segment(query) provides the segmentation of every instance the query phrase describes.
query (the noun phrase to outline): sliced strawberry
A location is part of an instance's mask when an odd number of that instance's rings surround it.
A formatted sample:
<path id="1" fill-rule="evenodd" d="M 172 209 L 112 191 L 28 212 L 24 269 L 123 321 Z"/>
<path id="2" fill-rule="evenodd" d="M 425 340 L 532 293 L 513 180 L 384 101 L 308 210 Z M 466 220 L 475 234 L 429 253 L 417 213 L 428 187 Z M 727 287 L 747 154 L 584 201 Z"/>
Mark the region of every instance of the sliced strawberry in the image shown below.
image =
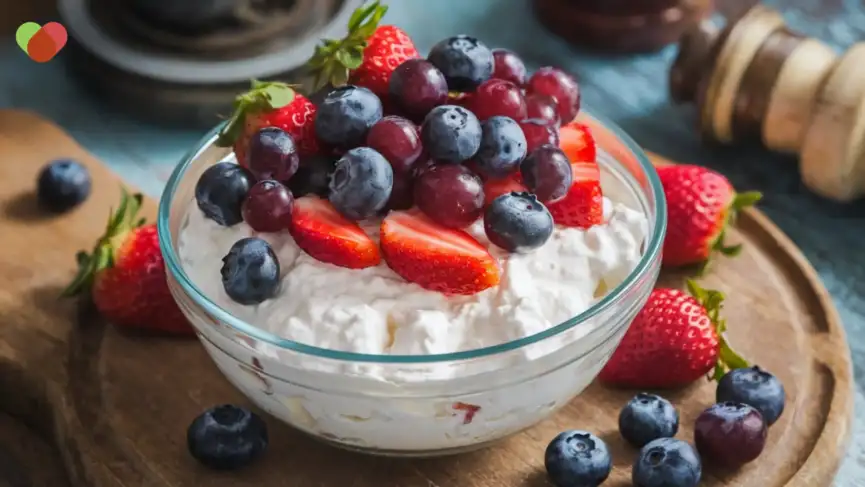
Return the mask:
<path id="1" fill-rule="evenodd" d="M 499 284 L 500 270 L 495 258 L 469 234 L 461 230 L 447 228 L 437 224 L 416 211 L 396 211 L 389 214 L 381 224 L 381 249 L 386 262 L 392 270 L 408 281 L 413 282 L 427 289 L 448 294 L 470 295 Z"/>
<path id="2" fill-rule="evenodd" d="M 581 162 L 595 162 L 597 155 L 596 143 L 590 129 L 587 125 L 577 122 L 573 122 L 561 127 L 559 132 L 560 142 L 560 147 L 572 163 Z"/>
<path id="3" fill-rule="evenodd" d="M 382 259 L 378 247 L 357 224 L 346 219 L 327 201 L 314 196 L 305 196 L 295 200 L 292 218 L 291 233 L 299 247 L 317 260 L 342 267 L 357 269 L 378 265 Z"/>
<path id="4" fill-rule="evenodd" d="M 571 164 L 573 171 L 573 183 L 567 195 L 561 200 L 547 205 L 549 210 L 557 224 L 571 227 L 588 228 L 603 222 L 603 196 L 600 183 L 600 170 L 596 162 L 580 162 Z"/>
<path id="5" fill-rule="evenodd" d="M 526 192 L 530 191 L 522 184 L 520 175 L 518 170 L 512 176 L 501 179 L 489 180 L 484 183 L 484 189 L 485 205 L 489 204 L 495 199 L 503 194 L 514 192 Z"/>

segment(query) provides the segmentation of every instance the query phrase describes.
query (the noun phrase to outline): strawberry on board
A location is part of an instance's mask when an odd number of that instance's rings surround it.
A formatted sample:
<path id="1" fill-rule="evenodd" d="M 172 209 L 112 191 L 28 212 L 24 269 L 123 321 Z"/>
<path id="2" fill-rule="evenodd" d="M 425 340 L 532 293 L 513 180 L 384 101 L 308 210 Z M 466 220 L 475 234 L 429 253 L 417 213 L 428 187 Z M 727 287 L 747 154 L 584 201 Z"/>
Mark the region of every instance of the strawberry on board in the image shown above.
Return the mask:
<path id="1" fill-rule="evenodd" d="M 112 214 L 105 233 L 97 242 L 91 254 L 81 251 L 77 256 L 79 271 L 73 281 L 63 292 L 64 296 L 85 295 L 89 293 L 95 306 L 102 316 L 116 326 L 181 335 L 194 335 L 194 331 L 174 300 L 168 288 L 163 257 L 159 247 L 156 224 L 147 224 L 137 215 L 143 198 L 140 194 L 130 195 L 124 190 L 119 207 Z"/>
<path id="2" fill-rule="evenodd" d="M 568 157 L 571 162 L 595 162 L 597 157 L 597 152 L 596 143 L 590 129 L 587 125 L 577 122 L 572 122 L 563 126 L 559 130 L 560 148 Z"/>
<path id="3" fill-rule="evenodd" d="M 661 288 L 652 291 L 647 302 L 636 316 L 618 347 L 599 375 L 600 380 L 612 385 L 634 388 L 671 388 L 685 386 L 710 373 L 710 379 L 719 380 L 728 370 L 747 367 L 749 363 L 732 349 L 725 338 L 726 324 L 720 315 L 724 295 L 718 291 L 702 289 L 695 282 L 688 280 L 689 293 L 677 289 Z"/>
<path id="4" fill-rule="evenodd" d="M 314 123 L 316 108 L 312 102 L 285 83 L 252 81 L 252 86 L 250 90 L 237 96 L 234 103 L 234 111 L 219 136 L 216 144 L 222 147 L 233 147 L 238 163 L 248 167 L 247 151 L 251 137 L 262 127 L 276 127 L 283 130 L 291 136 L 298 148 L 298 152 L 302 157 L 317 154 L 321 147 L 315 134 Z"/>
<path id="5" fill-rule="evenodd" d="M 567 194 L 560 200 L 548 204 L 547 206 L 556 224 L 566 226 L 586 229 L 603 222 L 603 195 L 600 180 L 600 168 L 596 162 L 578 162 L 572 161 L 573 182 Z"/>
<path id="6" fill-rule="evenodd" d="M 390 76 L 395 69 L 406 60 L 421 57 L 410 37 L 400 28 L 390 25 L 378 25 L 388 8 L 376 1 L 356 9 L 349 21 L 347 37 L 338 40 L 326 39 L 317 47 L 313 56 L 307 64 L 314 77 L 316 88 L 329 83 L 334 86 L 340 86 L 348 83 L 368 88 L 386 102 L 388 96 Z"/>
<path id="7" fill-rule="evenodd" d="M 666 198 L 668 211 L 668 225 L 663 247 L 663 264 L 671 266 L 702 264 L 701 270 L 705 267 L 712 252 L 717 251 L 725 255 L 734 256 L 740 252 L 741 245 L 728 245 L 725 241 L 726 230 L 734 223 L 738 212 L 744 208 L 752 206 L 761 199 L 761 194 L 757 192 L 736 193 L 732 185 L 723 175 L 704 167 L 693 165 L 671 165 L 657 168 Z"/>
<path id="8" fill-rule="evenodd" d="M 295 200 L 292 215 L 292 221 L 290 232 L 298 246 L 312 257 L 320 261 L 347 268 L 358 269 L 374 266 L 380 264 L 381 256 L 378 247 L 358 225 L 342 216 L 328 201 L 314 196 L 305 196 Z"/>
<path id="9" fill-rule="evenodd" d="M 392 270 L 405 279 L 427 289 L 448 294 L 473 294 L 499 284 L 500 270 L 497 260 L 470 235 L 462 230 L 446 228 L 432 221 L 417 211 L 392 211 L 381 223 L 381 248 L 385 261 Z"/>

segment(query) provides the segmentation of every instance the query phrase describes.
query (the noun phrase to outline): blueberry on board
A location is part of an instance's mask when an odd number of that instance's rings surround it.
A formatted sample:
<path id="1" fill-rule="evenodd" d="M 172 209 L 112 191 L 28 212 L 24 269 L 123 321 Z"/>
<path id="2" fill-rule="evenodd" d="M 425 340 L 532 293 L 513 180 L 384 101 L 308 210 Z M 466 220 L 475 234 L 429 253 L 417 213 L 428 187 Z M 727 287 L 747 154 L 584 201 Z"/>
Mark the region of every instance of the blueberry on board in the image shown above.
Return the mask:
<path id="1" fill-rule="evenodd" d="M 85 201 L 91 192 L 92 184 L 88 170 L 78 162 L 70 160 L 56 160 L 43 167 L 37 178 L 37 197 L 40 204 L 50 211 L 58 213 L 68 211 Z"/>
<path id="2" fill-rule="evenodd" d="M 241 304 L 248 305 L 261 303 L 275 295 L 279 287 L 280 279 L 280 266 L 276 255 L 271 247 L 265 240 L 253 237 L 238 240 L 223 259 L 223 265 L 221 271 L 223 287 L 230 298 Z"/>
<path id="3" fill-rule="evenodd" d="M 267 426 L 259 416 L 244 408 L 231 405 L 221 405 L 207 410 L 193 420 L 187 431 L 187 444 L 189 452 L 194 458 L 207 467 L 219 470 L 231 470 L 246 466 L 259 457 L 265 450 L 268 444 Z"/>
<path id="4" fill-rule="evenodd" d="M 747 404 L 759 411 L 768 425 L 775 423 L 783 412 L 785 405 L 785 389 L 777 377 L 757 366 L 748 368 L 734 369 L 727 373 L 718 383 L 716 391 L 716 401 L 720 403 L 729 401 Z"/>
<path id="5" fill-rule="evenodd" d="M 335 159 L 322 155 L 315 155 L 303 159 L 297 171 L 288 182 L 288 186 L 294 196 L 299 197 L 311 194 L 326 198 L 328 194 L 330 178 L 335 166 Z"/>
<path id="6" fill-rule="evenodd" d="M 345 217 L 357 221 L 373 216 L 386 205 L 393 188 L 393 171 L 389 162 L 376 150 L 366 147 L 358 147 L 347 152 L 337 162 L 330 181 L 328 198 L 332 205 Z"/>
<path id="7" fill-rule="evenodd" d="M 677 433 L 679 425 L 679 414 L 669 401 L 657 395 L 646 393 L 639 393 L 627 403 L 620 413 L 618 421 L 620 432 L 624 439 L 634 446 L 639 448 L 658 438 L 671 438 Z"/>
<path id="8" fill-rule="evenodd" d="M 364 142 L 368 131 L 383 116 L 383 108 L 380 100 L 373 92 L 366 88 L 350 85 L 345 85 L 331 91 L 318 106 L 314 122 L 316 134 L 320 140 L 330 145 L 347 149 L 359 146 Z"/>
<path id="9" fill-rule="evenodd" d="M 429 54 L 427 60 L 435 66 L 443 73 L 451 91 L 466 92 L 472 91 L 479 85 L 491 77 L 494 69 L 494 57 L 492 51 L 483 43 L 476 38 L 465 35 L 458 35 L 443 40 L 434 45 Z"/>
<path id="10" fill-rule="evenodd" d="M 421 128 L 421 137 L 423 146 L 427 151 L 432 159 L 437 161 L 457 163 L 465 161 L 473 157 L 480 147 L 482 131 L 480 122 L 474 114 L 465 108 L 454 105 L 443 105 L 433 109 L 425 118 Z"/>
<path id="11" fill-rule="evenodd" d="M 696 487 L 701 479 L 702 467 L 700 458 L 692 446 L 681 440 L 670 438 L 660 438 L 649 443 L 642 448 L 638 458 L 632 467 L 632 482 L 635 487 Z"/>
<path id="12" fill-rule="evenodd" d="M 248 170 L 236 164 L 228 162 L 220 162 L 210 167 L 203 172 L 195 186 L 195 196 L 197 204 L 206 217 L 223 226 L 232 226 L 242 221 L 241 207 L 244 200 L 255 179 Z"/>
<path id="13" fill-rule="evenodd" d="M 599 438 L 585 431 L 572 430 L 561 433 L 553 439 L 546 449 L 545 454 L 545 467 L 549 478 L 556 487 L 594 487 L 603 483 L 610 474 L 612 467 L 611 458 L 606 444 Z"/>
<path id="14" fill-rule="evenodd" d="M 484 214 L 484 226 L 485 232 L 490 241 L 497 246 L 511 252 L 528 252 L 538 248 L 548 241 L 552 234 L 554 227 L 554 221 L 548 209 L 532 194 L 523 192 L 510 192 L 502 195 L 493 200 L 487 207 Z"/>
<path id="15" fill-rule="evenodd" d="M 501 116 L 493 116 L 482 123 L 482 133 L 480 146 L 475 158 L 479 170 L 487 176 L 494 178 L 502 178 L 517 169 L 526 156 L 527 146 L 526 138 L 518 123 L 509 117 Z"/>

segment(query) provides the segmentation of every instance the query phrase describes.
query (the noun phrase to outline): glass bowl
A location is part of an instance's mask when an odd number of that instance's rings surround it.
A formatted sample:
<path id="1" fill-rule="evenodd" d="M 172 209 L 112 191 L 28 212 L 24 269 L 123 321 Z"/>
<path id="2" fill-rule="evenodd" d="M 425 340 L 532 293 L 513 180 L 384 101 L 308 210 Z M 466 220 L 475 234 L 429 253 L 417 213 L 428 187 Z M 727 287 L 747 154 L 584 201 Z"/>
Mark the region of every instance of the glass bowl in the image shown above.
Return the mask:
<path id="1" fill-rule="evenodd" d="M 554 413 L 587 387 L 608 360 L 656 282 L 660 267 L 660 252 L 666 226 L 665 202 L 657 174 L 643 151 L 616 126 L 585 113 L 581 120 L 590 124 L 598 143 L 603 188 L 615 185 L 618 199 L 648 216 L 648 233 L 642 258 L 628 277 L 584 313 L 535 335 L 485 348 L 439 355 L 372 355 L 320 348 L 282 338 L 230 314 L 206 296 L 187 276 L 178 254 L 178 237 L 194 195 L 194 186 L 200 174 L 211 165 L 231 157 L 230 150 L 214 145 L 218 128 L 210 132 L 173 171 L 159 205 L 158 232 L 172 294 L 195 329 L 206 350 L 227 379 L 258 406 L 275 417 L 311 435 L 341 447 L 375 454 L 401 456 L 433 456 L 475 449 L 528 428 Z"/>

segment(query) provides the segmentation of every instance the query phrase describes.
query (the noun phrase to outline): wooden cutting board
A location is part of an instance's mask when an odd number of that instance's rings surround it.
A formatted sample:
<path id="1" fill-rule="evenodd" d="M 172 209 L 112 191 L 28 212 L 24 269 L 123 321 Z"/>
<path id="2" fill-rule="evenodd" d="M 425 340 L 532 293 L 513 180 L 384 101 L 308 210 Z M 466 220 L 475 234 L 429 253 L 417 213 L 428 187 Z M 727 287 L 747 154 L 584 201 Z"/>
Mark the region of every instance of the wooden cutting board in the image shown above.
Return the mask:
<path id="1" fill-rule="evenodd" d="M 234 473 L 213 473 L 197 465 L 186 452 L 185 431 L 189 422 L 207 406 L 224 403 L 249 403 L 221 377 L 197 341 L 130 336 L 105 325 L 87 309 L 57 296 L 74 272 L 74 252 L 89 247 L 102 231 L 109 208 L 119 200 L 120 180 L 54 125 L 25 112 L 0 111 L 0 233 L 3 243 L 0 264 L 0 409 L 16 421 L 0 416 L 0 487 L 62 486 L 66 477 L 71 487 L 295 487 L 351 485 L 361 487 L 487 487 L 548 485 L 543 470 L 543 448 L 558 431 L 574 428 L 593 430 L 608 442 L 614 457 L 614 471 L 606 486 L 630 486 L 630 467 L 637 453 L 623 443 L 616 430 L 617 412 L 634 391 L 614 391 L 595 384 L 552 419 L 493 447 L 469 454 L 426 460 L 387 459 L 348 453 L 319 443 L 268 417 L 271 439 L 269 451 L 256 466 Z M 753 360 L 781 377 L 789 394 L 787 410 L 770 432 L 768 446 L 761 459 L 735 474 L 719 475 L 707 470 L 702 485 L 748 487 L 808 487 L 829 485 L 846 447 L 852 411 L 852 382 L 849 352 L 838 315 L 818 277 L 791 241 L 758 211 L 747 210 L 730 238 L 744 242 L 746 250 L 736 259 L 722 259 L 703 284 L 728 292 L 726 312 L 734 344 Z M 66 216 L 45 216 L 35 205 L 33 190 L 36 172 L 48 159 L 72 157 L 88 165 L 94 180 L 94 193 L 84 205 Z M 688 389 L 666 394 L 680 408 L 682 423 L 679 438 L 691 440 L 693 419 L 714 400 L 713 384 L 701 381 Z M 680 285 L 683 276 L 666 272 L 662 279 L 665 285 Z M 143 211 L 151 219 L 155 216 L 156 202 L 147 200 Z M 62 461 L 55 463 L 45 442 L 55 447 Z"/>

